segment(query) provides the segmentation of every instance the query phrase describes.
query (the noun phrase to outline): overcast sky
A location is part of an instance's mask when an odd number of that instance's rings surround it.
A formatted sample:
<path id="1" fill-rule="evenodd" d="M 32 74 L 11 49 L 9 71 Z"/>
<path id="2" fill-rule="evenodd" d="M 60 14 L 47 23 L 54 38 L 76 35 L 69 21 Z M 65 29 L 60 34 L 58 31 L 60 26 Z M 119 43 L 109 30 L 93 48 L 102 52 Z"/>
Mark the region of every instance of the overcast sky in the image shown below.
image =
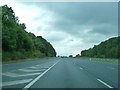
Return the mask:
<path id="1" fill-rule="evenodd" d="M 118 9 L 117 2 L 106 2 L 108 3 L 102 2 L 90 2 L 92 3 L 84 2 L 65 2 L 67 3 L 60 2 L 53 2 L 47 3 L 49 2 L 44 3 L 40 2 L 18 2 L 11 3 L 9 2 L 3 2 L 2 5 L 6 4 L 12 8 L 17 16 L 18 16 L 21 23 L 25 23 L 27 28 L 26 31 L 34 33 L 37 36 L 41 36 L 46 39 L 52 44 L 55 49 L 57 53 L 57 55 L 74 55 L 79 54 L 82 50 L 90 48 L 98 44 L 102 41 L 107 40 L 107 39 L 118 35 Z"/>

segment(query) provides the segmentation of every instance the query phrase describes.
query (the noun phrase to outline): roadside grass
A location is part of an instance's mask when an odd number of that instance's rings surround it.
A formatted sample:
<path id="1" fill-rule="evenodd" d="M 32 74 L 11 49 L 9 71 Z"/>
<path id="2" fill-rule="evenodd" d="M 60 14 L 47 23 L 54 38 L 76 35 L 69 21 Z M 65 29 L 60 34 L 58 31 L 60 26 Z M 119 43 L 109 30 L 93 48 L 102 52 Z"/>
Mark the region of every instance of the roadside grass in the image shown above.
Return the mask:
<path id="1" fill-rule="evenodd" d="M 20 62 L 32 61 L 41 60 L 49 58 L 50 57 L 43 57 L 39 58 L 33 58 L 21 59 L 15 60 L 3 61 L 2 62 L 3 66 L 5 64 L 17 63 Z"/>
<path id="2" fill-rule="evenodd" d="M 119 59 L 115 59 L 105 58 L 96 58 L 84 57 L 80 57 L 85 60 L 90 60 L 98 62 L 109 63 L 116 64 L 120 64 L 120 60 Z"/>
<path id="3" fill-rule="evenodd" d="M 117 60 L 113 59 L 93 59 L 94 61 L 107 63 L 118 64 L 120 64 L 120 62 L 116 59 Z"/>
<path id="4" fill-rule="evenodd" d="M 47 57 L 41 53 L 36 51 L 37 52 L 17 52 L 19 51 L 13 52 L 4 52 L 3 50 L 1 57 L 2 55 L 2 62 L 1 60 L 2 64 L 16 63 L 19 62 L 30 61 L 34 60 L 32 61 L 37 60 L 42 60 L 40 59 Z"/>
<path id="5" fill-rule="evenodd" d="M 2 52 L 0 50 L 0 66 L 2 63 Z"/>

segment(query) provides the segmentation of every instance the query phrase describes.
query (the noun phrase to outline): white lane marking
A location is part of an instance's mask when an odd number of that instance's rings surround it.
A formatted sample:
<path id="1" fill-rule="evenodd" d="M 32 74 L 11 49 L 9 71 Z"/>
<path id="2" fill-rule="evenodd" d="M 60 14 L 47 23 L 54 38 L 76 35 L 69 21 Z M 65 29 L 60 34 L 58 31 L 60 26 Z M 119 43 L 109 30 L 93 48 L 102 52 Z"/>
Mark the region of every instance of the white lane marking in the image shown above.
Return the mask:
<path id="1" fill-rule="evenodd" d="M 25 76 L 29 76 L 38 75 L 42 73 L 29 73 L 31 74 L 27 74 L 19 75 L 19 77 Z"/>
<path id="2" fill-rule="evenodd" d="M 34 69 L 39 67 L 31 66 L 33 67 L 26 67 L 29 68 L 33 68 Z"/>
<path id="3" fill-rule="evenodd" d="M 7 82 L 3 82 L 2 85 L 3 86 L 8 86 L 20 84 L 27 83 L 31 81 L 33 79 L 23 79 L 25 80 L 20 80 Z"/>
<path id="4" fill-rule="evenodd" d="M 37 67 L 42 65 L 36 65 Z"/>
<path id="5" fill-rule="evenodd" d="M 112 87 L 103 81 L 99 79 L 97 79 L 97 80 L 106 86 L 110 88 L 114 88 Z"/>
<path id="6" fill-rule="evenodd" d="M 5 72 L 7 73 L 3 73 L 3 75 L 11 77 L 18 77 L 29 76 L 38 75 L 42 73 L 36 73 L 24 74 L 20 74 L 22 75 L 9 72 Z"/>
<path id="7" fill-rule="evenodd" d="M 81 70 L 84 70 L 82 69 L 84 68 L 80 67 Z"/>
<path id="8" fill-rule="evenodd" d="M 46 73 L 60 61 L 61 60 L 58 61 L 55 63 L 49 68 L 47 70 L 37 77 L 27 85 L 21 90 L 27 90 L 29 88 L 37 81 Z"/>
<path id="9" fill-rule="evenodd" d="M 46 70 L 35 70 L 23 69 L 19 69 L 20 71 L 29 72 L 42 72 Z"/>

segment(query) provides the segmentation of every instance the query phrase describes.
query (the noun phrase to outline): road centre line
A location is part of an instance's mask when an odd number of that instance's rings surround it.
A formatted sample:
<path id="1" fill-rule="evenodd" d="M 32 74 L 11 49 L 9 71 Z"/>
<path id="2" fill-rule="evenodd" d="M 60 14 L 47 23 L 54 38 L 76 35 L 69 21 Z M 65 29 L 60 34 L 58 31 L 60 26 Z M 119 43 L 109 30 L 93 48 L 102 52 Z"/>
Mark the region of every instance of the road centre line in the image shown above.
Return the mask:
<path id="1" fill-rule="evenodd" d="M 20 80 L 7 82 L 3 82 L 2 85 L 3 86 L 8 86 L 20 84 L 27 83 L 31 81 L 33 79 L 23 79 L 25 80 Z"/>
<path id="2" fill-rule="evenodd" d="M 55 63 L 49 68 L 44 72 L 37 77 L 33 80 L 21 90 L 27 90 L 28 89 L 36 82 L 46 73 L 57 64 L 60 60 Z"/>
<path id="3" fill-rule="evenodd" d="M 110 88 L 114 88 L 112 87 L 103 81 L 99 79 L 97 79 L 97 80 L 106 86 Z"/>

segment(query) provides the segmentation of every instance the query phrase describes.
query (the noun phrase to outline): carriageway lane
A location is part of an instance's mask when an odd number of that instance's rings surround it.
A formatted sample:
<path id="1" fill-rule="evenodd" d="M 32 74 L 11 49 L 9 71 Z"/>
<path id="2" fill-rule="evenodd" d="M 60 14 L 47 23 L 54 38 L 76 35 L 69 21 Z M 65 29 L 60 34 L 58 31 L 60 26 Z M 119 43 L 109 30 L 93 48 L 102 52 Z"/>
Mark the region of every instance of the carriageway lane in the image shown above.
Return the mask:
<path id="1" fill-rule="evenodd" d="M 45 71 L 51 66 L 59 60 L 59 57 L 57 61 L 56 58 L 46 58 L 48 59 L 38 60 L 33 61 L 27 62 L 29 61 L 25 62 L 13 63 L 14 64 L 3 65 L 2 80 L 3 88 L 20 88 L 20 89 L 21 90 L 21 87 L 22 88 L 35 78 L 37 78 L 35 77 L 41 74 Z"/>
<path id="2" fill-rule="evenodd" d="M 15 63 L 7 64 L 3 64 L 2 67 L 2 72 L 14 71 L 14 70 L 23 68 L 37 65 L 41 64 L 55 60 L 57 59 L 54 57 L 52 58 L 46 58 L 40 59 L 33 61 L 35 60 L 29 61 L 24 61 Z"/>
<path id="3" fill-rule="evenodd" d="M 71 60 L 74 60 L 70 58 L 64 58 L 66 59 L 61 59 L 56 65 L 39 79 L 38 80 L 37 82 L 33 83 L 32 84 L 30 88 L 111 88 L 111 86 L 108 86 L 102 83 L 102 81 L 101 81 L 97 78 L 93 76 L 93 75 L 89 73 L 84 70 L 77 67 L 76 66 Z"/>
<path id="4" fill-rule="evenodd" d="M 95 76 L 95 77 L 100 79 L 106 82 L 110 85 L 117 88 L 118 86 L 118 78 L 119 80 L 118 76 L 119 74 L 117 73 L 119 73 L 118 69 L 119 71 L 118 67 L 118 63 L 114 63 L 104 62 L 97 61 L 86 58 L 88 59 L 86 59 L 80 58 L 82 59 L 73 59 L 75 60 L 71 59 L 71 62 L 75 64 L 77 66 L 75 67 L 80 67 L 87 71 L 89 73 L 90 73 Z"/>
<path id="5" fill-rule="evenodd" d="M 21 88 L 29 87 L 30 88 L 112 88 L 117 87 L 118 83 L 117 81 L 118 79 L 118 72 L 117 74 L 118 69 L 116 68 L 118 68 L 117 64 L 113 64 L 107 63 L 96 62 L 92 60 L 86 60 L 82 58 L 81 59 L 71 58 L 48 58 L 50 59 L 42 60 L 39 61 L 39 60 L 27 62 L 16 63 L 8 65 L 3 66 L 3 75 L 2 73 L 3 78 L 3 82 L 4 88 L 20 88 L 20 90 L 21 90 Z M 40 78 L 36 79 L 38 77 Z"/>

